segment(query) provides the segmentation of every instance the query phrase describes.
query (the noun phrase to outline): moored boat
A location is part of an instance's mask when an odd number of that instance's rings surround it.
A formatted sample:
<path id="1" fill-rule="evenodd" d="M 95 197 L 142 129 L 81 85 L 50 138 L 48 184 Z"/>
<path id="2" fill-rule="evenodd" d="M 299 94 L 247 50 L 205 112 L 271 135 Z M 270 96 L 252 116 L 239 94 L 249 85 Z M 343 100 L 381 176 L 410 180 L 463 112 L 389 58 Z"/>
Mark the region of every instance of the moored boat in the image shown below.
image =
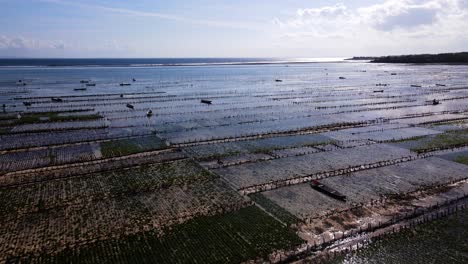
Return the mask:
<path id="1" fill-rule="evenodd" d="M 330 187 L 323 184 L 316 180 L 312 180 L 310 184 L 312 188 L 329 196 L 339 200 L 346 201 L 346 196 L 337 191 Z"/>

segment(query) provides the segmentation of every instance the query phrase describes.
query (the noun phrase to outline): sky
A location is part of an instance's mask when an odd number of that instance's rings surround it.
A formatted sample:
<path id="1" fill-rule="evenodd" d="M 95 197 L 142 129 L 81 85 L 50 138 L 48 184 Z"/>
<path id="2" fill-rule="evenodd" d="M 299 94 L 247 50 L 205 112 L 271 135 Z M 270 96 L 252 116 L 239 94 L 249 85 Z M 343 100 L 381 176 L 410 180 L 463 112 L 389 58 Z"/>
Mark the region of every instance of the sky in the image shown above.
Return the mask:
<path id="1" fill-rule="evenodd" d="M 366 56 L 401 54 L 455 52 L 468 50 L 468 0 L 392 0 L 370 1 L 366 0 L 348 1 L 316 0 L 173 0 L 169 1 L 145 0 L 0 0 L 0 57 L 32 57 L 89 58 L 124 57 L 128 58 L 185 57 L 292 57 L 296 58 Z"/>

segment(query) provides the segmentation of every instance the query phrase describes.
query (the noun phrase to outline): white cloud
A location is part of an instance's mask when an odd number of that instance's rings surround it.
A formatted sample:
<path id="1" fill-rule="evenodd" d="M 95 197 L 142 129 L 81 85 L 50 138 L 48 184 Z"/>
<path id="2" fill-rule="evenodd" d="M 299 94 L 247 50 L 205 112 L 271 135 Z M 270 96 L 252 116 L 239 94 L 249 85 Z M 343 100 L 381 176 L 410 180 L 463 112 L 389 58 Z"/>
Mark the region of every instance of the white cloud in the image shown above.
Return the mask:
<path id="1" fill-rule="evenodd" d="M 432 0 L 428 1 L 416 0 L 388 0 L 383 3 L 352 9 L 341 3 L 331 6 L 298 9 L 295 15 L 287 19 L 274 19 L 279 35 L 300 46 L 308 44 L 312 46 L 333 47 L 340 49 L 348 48 L 355 52 L 358 48 L 366 52 L 366 47 L 379 47 L 383 50 L 388 49 L 396 49 L 396 47 L 428 49 L 437 50 L 443 48 L 456 48 L 456 42 L 468 42 L 468 0 Z"/>
<path id="2" fill-rule="evenodd" d="M 442 24 L 449 23 L 457 16 L 466 14 L 466 0 L 438 0 L 426 1 L 404 0 L 388 0 L 382 4 L 375 5 L 358 9 L 357 12 L 364 23 L 378 30 L 385 31 L 390 31 L 400 29 L 405 29 L 412 30 L 426 26 L 437 26 Z"/>
<path id="3" fill-rule="evenodd" d="M 11 36 L 0 35 L 0 50 L 30 50 L 53 49 L 58 49 L 63 50 L 67 46 L 61 41 L 46 41 L 28 38 L 20 36 L 10 37 Z"/>
<path id="4" fill-rule="evenodd" d="M 112 39 L 106 41 L 101 43 L 97 43 L 93 41 L 85 42 L 67 42 L 60 40 L 46 40 L 22 37 L 23 36 L 14 36 L 0 35 L 0 57 L 72 57 L 121 57 L 130 56 L 139 50 L 136 45 L 132 45 L 129 43 L 125 43 Z"/>
<path id="5" fill-rule="evenodd" d="M 296 32 L 288 32 L 289 34 L 293 34 L 301 36 L 307 35 L 308 36 L 328 36 L 330 35 L 339 36 L 348 31 L 350 24 L 347 22 L 355 21 L 354 16 L 343 4 L 338 4 L 333 6 L 327 6 L 319 8 L 312 8 L 298 9 L 295 18 L 283 21 L 276 19 L 276 24 L 282 26 L 280 27 L 287 30 L 298 31 Z"/>

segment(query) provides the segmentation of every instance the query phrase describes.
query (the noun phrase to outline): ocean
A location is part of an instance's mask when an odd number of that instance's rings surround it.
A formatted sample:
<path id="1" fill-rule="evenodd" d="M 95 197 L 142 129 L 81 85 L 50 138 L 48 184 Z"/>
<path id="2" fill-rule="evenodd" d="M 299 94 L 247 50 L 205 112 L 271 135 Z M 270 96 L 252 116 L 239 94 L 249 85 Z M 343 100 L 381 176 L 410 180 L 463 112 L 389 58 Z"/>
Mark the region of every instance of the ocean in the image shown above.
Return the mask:
<path id="1" fill-rule="evenodd" d="M 214 65 L 232 65 L 255 64 L 272 64 L 295 63 L 326 62 L 336 62 L 343 61 L 345 58 L 121 58 L 117 59 L 113 58 L 88 58 L 84 59 L 62 58 L 58 58 L 42 59 L 38 58 L 24 59 L 0 59 L 0 67 L 11 67 L 15 66 L 30 67 L 51 67 L 90 66 L 133 67 L 175 66 L 191 66 Z"/>

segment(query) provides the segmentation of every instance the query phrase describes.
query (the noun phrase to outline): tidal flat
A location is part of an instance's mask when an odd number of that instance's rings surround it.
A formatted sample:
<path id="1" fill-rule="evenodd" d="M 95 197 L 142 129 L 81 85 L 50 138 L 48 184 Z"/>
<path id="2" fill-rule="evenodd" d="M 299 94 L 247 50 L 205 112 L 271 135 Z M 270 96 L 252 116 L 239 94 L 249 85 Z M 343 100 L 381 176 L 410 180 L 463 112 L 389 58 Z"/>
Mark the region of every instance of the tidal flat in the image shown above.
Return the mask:
<path id="1" fill-rule="evenodd" d="M 334 63 L 116 67 L 112 66 L 0 67 L 0 263 L 276 263 L 303 262 L 364 263 L 369 260 L 378 262 L 396 250 L 395 263 L 408 256 L 417 263 L 428 258 L 399 248 L 400 241 L 431 241 L 442 244 L 454 237 L 430 230 L 442 227 L 452 232 L 468 232 L 465 225 L 468 185 L 468 65 L 418 65 L 371 63 L 347 61 Z M 466 262 L 466 249 L 455 246 L 447 249 L 455 264 Z M 347 197 L 341 200 L 313 186 L 317 181 Z M 428 242 L 416 242 L 412 247 L 419 252 Z"/>

